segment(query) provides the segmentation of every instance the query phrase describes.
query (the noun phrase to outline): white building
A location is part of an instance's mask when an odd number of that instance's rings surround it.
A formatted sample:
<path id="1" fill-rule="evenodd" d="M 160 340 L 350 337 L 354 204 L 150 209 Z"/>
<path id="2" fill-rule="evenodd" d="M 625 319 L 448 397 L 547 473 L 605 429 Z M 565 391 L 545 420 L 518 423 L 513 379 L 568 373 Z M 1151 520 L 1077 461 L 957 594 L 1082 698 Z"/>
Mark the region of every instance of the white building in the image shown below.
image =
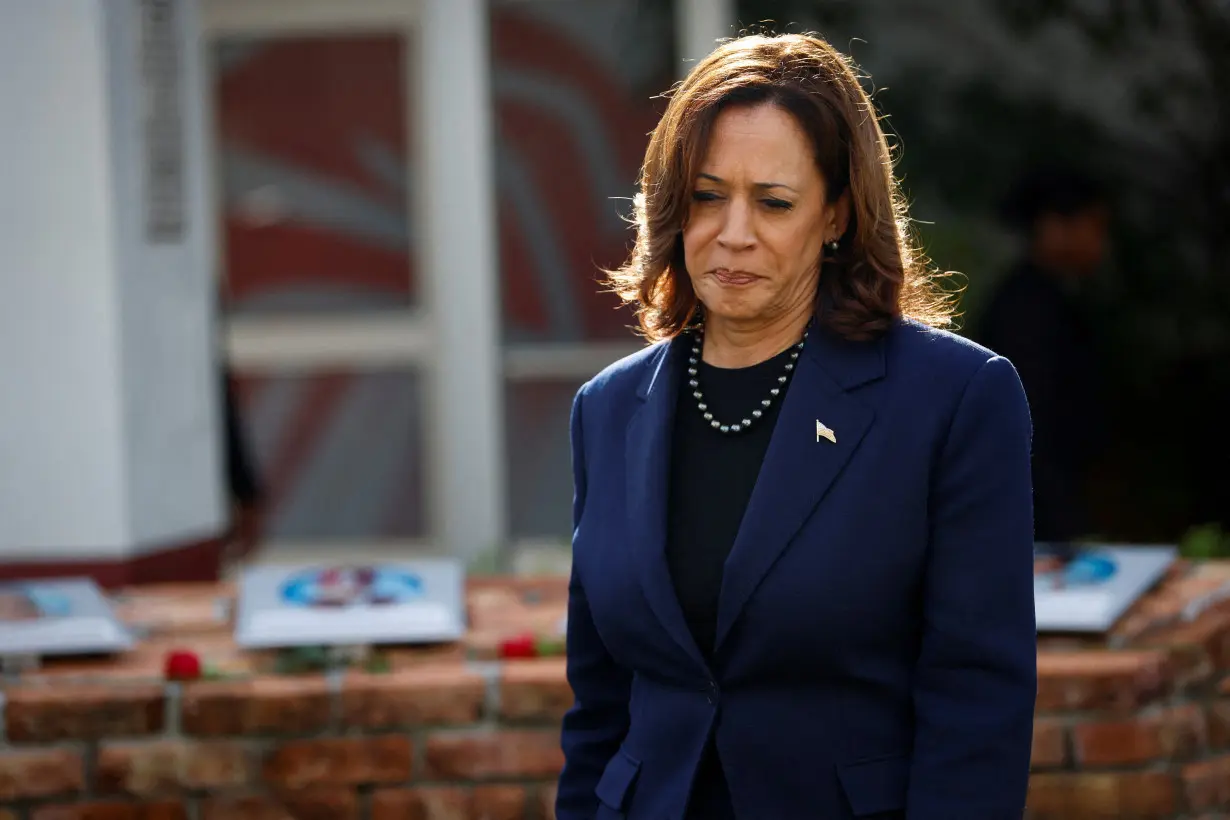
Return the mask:
<path id="1" fill-rule="evenodd" d="M 218 373 L 226 366 L 240 384 L 245 424 L 270 495 L 269 549 L 389 553 L 424 546 L 474 558 L 511 542 L 567 536 L 569 501 L 567 414 L 573 392 L 591 373 L 639 344 L 609 295 L 598 293 L 596 264 L 618 264 L 629 239 L 618 198 L 630 196 L 646 133 L 663 103 L 652 99 L 715 41 L 733 32 L 733 0 L 211 0 L 0 0 L 0 152 L 7 166 L 0 198 L 0 563 L 6 576 L 97 570 L 105 581 L 197 576 L 214 571 L 217 539 L 227 522 Z"/>

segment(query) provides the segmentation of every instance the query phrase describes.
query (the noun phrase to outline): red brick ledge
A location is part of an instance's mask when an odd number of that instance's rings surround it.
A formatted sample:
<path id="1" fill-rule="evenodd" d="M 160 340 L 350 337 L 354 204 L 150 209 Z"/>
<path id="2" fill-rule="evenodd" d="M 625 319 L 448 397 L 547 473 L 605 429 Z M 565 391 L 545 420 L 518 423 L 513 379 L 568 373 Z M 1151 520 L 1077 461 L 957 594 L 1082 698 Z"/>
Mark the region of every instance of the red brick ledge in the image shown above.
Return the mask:
<path id="1" fill-rule="evenodd" d="M 268 675 L 269 655 L 236 650 L 224 605 L 234 593 L 228 585 L 176 585 L 127 590 L 120 600 L 121 616 L 147 633 L 137 650 L 119 659 L 58 662 L 9 682 L 4 691 L 5 746 L 0 749 L 0 820 L 7 809 L 21 820 L 171 820 L 190 816 L 218 820 L 446 818 L 460 820 L 547 820 L 560 764 L 559 719 L 572 702 L 561 658 L 503 662 L 490 659 L 499 638 L 554 626 L 563 612 L 567 579 L 473 579 L 467 596 L 473 631 L 459 645 L 391 650 L 388 674 L 349 673 L 287 677 Z M 1179 567 L 1104 639 L 1043 637 L 1029 809 L 1030 820 L 1138 819 L 1143 820 L 1210 820 L 1230 811 L 1230 601 L 1214 604 L 1188 621 L 1181 616 L 1186 605 L 1230 581 L 1230 562 Z M 164 652 L 187 645 L 238 678 L 167 685 L 158 678 Z"/>

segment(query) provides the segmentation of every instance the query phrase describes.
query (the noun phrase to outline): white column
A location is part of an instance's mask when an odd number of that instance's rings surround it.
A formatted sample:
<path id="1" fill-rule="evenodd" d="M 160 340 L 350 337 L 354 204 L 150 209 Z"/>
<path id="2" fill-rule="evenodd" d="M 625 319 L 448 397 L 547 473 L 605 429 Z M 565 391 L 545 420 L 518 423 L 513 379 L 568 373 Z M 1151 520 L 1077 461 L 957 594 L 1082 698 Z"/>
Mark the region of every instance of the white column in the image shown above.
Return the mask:
<path id="1" fill-rule="evenodd" d="M 217 380 L 212 349 L 212 300 L 203 180 L 202 103 L 193 0 L 137 3 L 132 0 L 58 0 L 0 3 L 0 158 L 6 177 L 0 188 L 0 561 L 116 560 L 217 533 L 224 524 L 218 439 Z M 142 66 L 162 79 L 151 83 Z"/>
<path id="2" fill-rule="evenodd" d="M 418 92 L 416 99 L 418 198 L 414 211 L 422 229 L 421 262 L 438 354 L 429 380 L 431 461 L 428 488 L 436 537 L 454 554 L 471 560 L 503 545 L 506 528 L 498 263 L 487 3 L 483 0 L 423 0 L 418 41 Z"/>
<path id="3" fill-rule="evenodd" d="M 676 28 L 680 61 L 679 70 L 681 76 L 686 75 L 699 60 L 704 58 L 714 47 L 717 40 L 736 36 L 737 14 L 737 0 L 674 0 Z"/>

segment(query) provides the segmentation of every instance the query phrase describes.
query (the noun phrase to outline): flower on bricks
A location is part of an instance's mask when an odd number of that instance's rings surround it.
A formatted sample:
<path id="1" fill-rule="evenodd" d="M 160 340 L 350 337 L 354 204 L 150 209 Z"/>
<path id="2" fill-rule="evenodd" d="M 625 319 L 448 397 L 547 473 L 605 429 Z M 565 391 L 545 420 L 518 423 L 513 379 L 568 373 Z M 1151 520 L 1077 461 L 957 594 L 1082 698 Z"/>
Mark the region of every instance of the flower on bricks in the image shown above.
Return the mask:
<path id="1" fill-rule="evenodd" d="M 166 680 L 179 681 L 189 681 L 199 679 L 202 675 L 202 662 L 196 653 L 185 650 L 176 650 L 168 653 L 165 659 L 165 668 L 164 672 Z"/>

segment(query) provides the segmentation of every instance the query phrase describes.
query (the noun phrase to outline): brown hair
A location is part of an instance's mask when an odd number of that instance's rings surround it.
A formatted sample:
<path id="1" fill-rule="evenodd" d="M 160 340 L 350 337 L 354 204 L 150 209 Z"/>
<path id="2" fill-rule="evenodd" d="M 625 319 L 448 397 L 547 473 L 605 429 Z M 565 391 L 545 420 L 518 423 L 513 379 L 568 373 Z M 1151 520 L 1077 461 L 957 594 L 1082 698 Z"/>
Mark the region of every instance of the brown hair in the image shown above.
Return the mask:
<path id="1" fill-rule="evenodd" d="M 835 253 L 827 250 L 817 292 L 816 314 L 822 325 L 851 340 L 873 338 L 886 330 L 896 317 L 905 316 L 936 327 L 952 323 L 952 296 L 942 290 L 915 243 L 903 200 L 894 177 L 890 150 L 871 99 L 863 89 L 851 61 L 818 36 L 791 34 L 775 36 L 752 35 L 725 42 L 699 63 L 669 95 L 671 101 L 650 138 L 634 202 L 635 245 L 623 268 L 607 272 L 612 289 L 627 303 L 634 303 L 642 331 L 653 341 L 672 337 L 685 328 L 696 312 L 697 301 L 685 268 L 682 235 L 694 184 L 716 114 L 731 105 L 773 104 L 792 114 L 809 136 L 832 203 L 849 190 L 850 221 Z"/>

